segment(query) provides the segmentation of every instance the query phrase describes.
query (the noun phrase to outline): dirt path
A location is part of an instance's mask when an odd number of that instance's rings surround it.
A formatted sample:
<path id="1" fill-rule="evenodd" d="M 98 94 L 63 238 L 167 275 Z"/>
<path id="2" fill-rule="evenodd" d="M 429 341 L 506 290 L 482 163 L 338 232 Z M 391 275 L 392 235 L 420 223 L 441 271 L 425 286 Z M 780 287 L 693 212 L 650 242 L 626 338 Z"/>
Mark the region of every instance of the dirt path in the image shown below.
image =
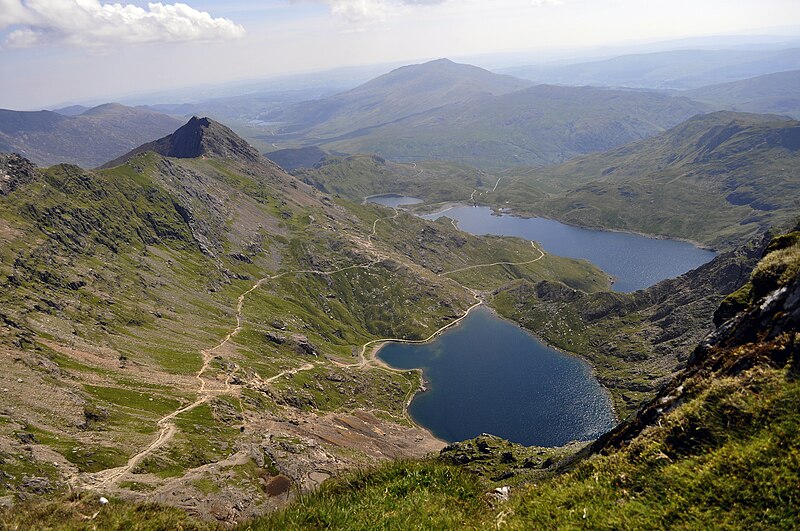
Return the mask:
<path id="1" fill-rule="evenodd" d="M 495 192 L 499 184 L 503 177 L 502 176 L 498 178 L 491 192 Z"/>
<path id="2" fill-rule="evenodd" d="M 499 262 L 469 266 L 446 272 L 440 274 L 440 276 L 444 276 L 456 273 L 473 269 L 503 265 L 516 266 L 526 265 L 534 263 L 545 257 L 544 251 L 536 246 L 532 240 L 530 243 L 534 249 L 540 252 L 540 256 L 532 260 L 524 262 Z"/>
<path id="3" fill-rule="evenodd" d="M 232 390 L 231 380 L 238 367 L 229 374 L 222 387 L 210 389 L 207 380 L 203 375 L 207 372 L 216 352 L 233 339 L 242 329 L 242 313 L 246 297 L 265 283 L 292 274 L 308 274 L 329 275 L 348 270 L 359 268 L 367 269 L 380 261 L 376 260 L 365 264 L 359 264 L 340 268 L 332 271 L 308 270 L 288 271 L 260 279 L 238 297 L 236 309 L 236 325 L 218 344 L 211 348 L 202 351 L 203 362 L 195 377 L 198 381 L 197 398 L 189 404 L 181 407 L 159 419 L 156 424 L 159 430 L 157 438 L 145 448 L 130 458 L 125 465 L 82 477 L 84 487 L 92 489 L 106 488 L 114 485 L 124 476 L 136 468 L 146 457 L 172 440 L 177 431 L 173 421 L 176 417 L 207 402 L 212 398 L 224 394 L 230 394 Z M 314 364 L 306 364 L 301 367 L 284 371 L 266 380 L 268 384 L 281 377 L 314 368 Z"/>
<path id="4" fill-rule="evenodd" d="M 238 365 L 229 373 L 222 387 L 210 388 L 204 375 L 208 370 L 216 352 L 228 343 L 242 330 L 243 318 L 242 313 L 246 298 L 266 282 L 279 279 L 285 276 L 303 274 L 330 275 L 353 269 L 368 269 L 382 260 L 373 260 L 365 264 L 358 264 L 339 268 L 331 271 L 313 270 L 303 270 L 289 271 L 261 278 L 237 298 L 235 327 L 214 347 L 202 351 L 202 365 L 195 375 L 198 382 L 197 397 L 194 401 L 164 416 L 157 421 L 158 435 L 148 446 L 130 458 L 124 466 L 105 470 L 81 478 L 84 487 L 92 489 L 108 488 L 118 483 L 120 479 L 135 469 L 146 457 L 172 440 L 178 431 L 173 421 L 178 416 L 208 402 L 211 398 L 232 392 L 231 379 L 239 369 Z M 413 340 L 394 338 L 382 338 L 369 341 L 362 345 L 359 354 L 359 361 L 353 364 L 344 364 L 334 360 L 328 360 L 341 367 L 364 369 L 374 361 L 374 356 L 366 356 L 367 350 L 371 347 L 390 342 L 410 344 L 420 344 L 429 342 L 445 331 L 457 325 L 467 317 L 473 309 L 483 304 L 479 293 L 466 287 L 461 286 L 471 291 L 477 302 L 466 310 L 462 316 L 436 330 L 427 339 Z M 527 265 L 542 259 L 546 254 L 531 241 L 532 247 L 540 252 L 540 256 L 532 260 L 518 263 L 508 262 L 499 262 L 470 266 L 439 274 L 443 276 L 470 269 L 503 265 Z M 315 368 L 315 364 L 307 363 L 299 367 L 286 370 L 265 380 L 266 383 L 271 383 L 282 377 Z M 372 246 L 372 238 L 376 233 L 377 223 L 382 220 L 393 219 L 399 215 L 399 210 L 394 208 L 394 215 L 374 220 L 372 232 L 368 238 L 368 245 Z M 374 368 L 395 372 L 401 372 L 381 364 Z M 416 390 L 412 390 L 406 401 L 406 408 L 413 397 Z"/>
<path id="5" fill-rule="evenodd" d="M 284 377 L 289 375 L 293 375 L 297 373 L 315 368 L 315 364 L 308 363 L 297 368 L 285 370 L 280 373 L 263 381 L 266 383 L 271 383 L 279 378 Z"/>
<path id="6" fill-rule="evenodd" d="M 393 215 L 381 218 L 377 218 L 373 223 L 372 231 L 370 235 L 368 236 L 367 241 L 368 246 L 372 247 L 372 238 L 376 236 L 377 225 L 380 221 L 397 219 L 400 211 L 398 208 L 393 208 Z"/>
<path id="7" fill-rule="evenodd" d="M 390 342 L 408 344 L 423 344 L 429 342 L 448 329 L 457 325 L 469 315 L 472 310 L 484 303 L 479 294 L 475 291 L 462 285 L 466 289 L 470 290 L 477 302 L 466 310 L 462 316 L 438 329 L 425 339 L 417 340 L 412 340 L 396 338 L 382 338 L 369 341 L 362 346 L 359 352 L 359 362 L 352 364 L 343 364 L 334 360 L 329 360 L 341 367 L 353 367 L 364 368 L 375 360 L 373 356 L 366 356 L 366 351 L 370 347 Z M 532 264 L 544 258 L 546 254 L 531 241 L 531 246 L 541 254 L 539 256 L 531 260 L 523 262 L 498 262 L 487 264 L 480 264 L 438 274 L 440 276 L 446 276 L 458 272 L 477 268 L 490 267 L 501 265 L 519 266 Z M 394 370 L 381 364 L 380 368 Z"/>

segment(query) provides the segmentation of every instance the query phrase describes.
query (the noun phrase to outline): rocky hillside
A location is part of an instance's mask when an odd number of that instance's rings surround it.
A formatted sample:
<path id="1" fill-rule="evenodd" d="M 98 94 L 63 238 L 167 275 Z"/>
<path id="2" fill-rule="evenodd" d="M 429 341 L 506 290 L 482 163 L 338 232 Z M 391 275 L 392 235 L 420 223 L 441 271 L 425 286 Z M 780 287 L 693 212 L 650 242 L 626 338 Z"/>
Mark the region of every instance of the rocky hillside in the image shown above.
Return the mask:
<path id="1" fill-rule="evenodd" d="M 253 529 L 318 528 L 358 529 L 426 526 L 446 528 L 484 529 L 579 528 L 793 528 L 797 521 L 799 466 L 796 449 L 800 443 L 800 353 L 798 331 L 800 323 L 800 249 L 795 236 L 771 246 L 751 278 L 765 289 L 746 309 L 706 338 L 693 352 L 686 367 L 635 416 L 579 453 L 565 459 L 541 449 L 523 449 L 486 436 L 444 449 L 440 460 L 417 463 L 403 463 L 353 475 L 326 484 L 316 493 L 282 512 L 251 524 Z"/>
<path id="2" fill-rule="evenodd" d="M 337 201 L 283 172 L 220 124 L 199 117 L 167 137 L 129 155 L 121 165 L 91 172 L 63 163 L 43 170 L 17 155 L 0 155 L 0 355 L 5 370 L 0 379 L 0 498 L 17 509 L 23 500 L 58 498 L 69 490 L 131 501 L 160 501 L 206 519 L 233 523 L 269 511 L 342 470 L 390 459 L 420 457 L 442 443 L 408 421 L 404 407 L 421 382 L 416 372 L 390 370 L 372 360 L 370 347 L 377 338 L 425 338 L 458 318 L 484 294 L 515 280 L 566 282 L 574 289 L 595 290 L 607 286 L 603 273 L 584 262 L 548 256 L 534 263 L 529 241 L 466 236 L 447 223 L 432 223 L 381 207 Z M 466 287 L 439 273 L 467 265 L 521 260 L 527 263 L 511 270 L 480 269 Z"/>
<path id="3" fill-rule="evenodd" d="M 727 295 L 735 291 L 746 282 L 768 242 L 762 238 L 738 249 L 721 254 L 710 262 L 677 278 L 665 280 L 647 289 L 631 293 L 606 292 L 586 294 L 549 281 L 532 285 L 523 281 L 499 292 L 492 303 L 503 315 L 516 321 L 549 343 L 590 360 L 601 382 L 611 392 L 619 417 L 624 419 L 634 412 L 685 366 L 693 346 L 714 329 L 714 313 Z"/>
<path id="4" fill-rule="evenodd" d="M 190 158 L 211 157 L 235 159 L 245 162 L 254 163 L 265 162 L 259 153 L 231 130 L 225 126 L 208 118 L 193 117 L 184 125 L 169 135 L 138 147 L 118 158 L 103 165 L 104 169 L 118 166 L 128 161 L 135 156 L 149 152 L 153 152 L 166 157 L 185 159 Z"/>
<path id="5" fill-rule="evenodd" d="M 0 152 L 15 152 L 40 165 L 47 166 L 60 163 L 71 163 L 86 168 L 95 167 L 117 157 L 148 140 L 168 133 L 180 125 L 179 121 L 166 115 L 138 108 L 132 108 L 117 104 L 104 104 L 76 114 L 66 114 L 48 111 L 26 112 L 0 109 Z"/>

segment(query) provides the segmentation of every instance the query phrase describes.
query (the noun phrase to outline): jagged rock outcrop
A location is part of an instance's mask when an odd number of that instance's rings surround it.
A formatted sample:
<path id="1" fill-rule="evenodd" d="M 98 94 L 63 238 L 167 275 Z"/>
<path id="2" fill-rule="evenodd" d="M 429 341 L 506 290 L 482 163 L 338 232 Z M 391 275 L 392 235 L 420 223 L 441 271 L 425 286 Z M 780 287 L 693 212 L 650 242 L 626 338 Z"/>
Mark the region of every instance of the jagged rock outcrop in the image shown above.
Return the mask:
<path id="1" fill-rule="evenodd" d="M 31 162 L 22 156 L 15 154 L 6 154 L 0 153 L 0 195 L 6 195 L 14 190 L 20 185 L 31 181 L 35 178 L 37 171 L 36 166 Z"/>
<path id="2" fill-rule="evenodd" d="M 184 158 L 213 157 L 238 160 L 244 162 L 256 163 L 263 160 L 259 152 L 227 127 L 206 117 L 200 118 L 195 116 L 173 133 L 157 140 L 143 145 L 116 159 L 105 164 L 103 168 L 115 167 L 124 163 L 137 155 L 150 151 L 169 157 Z"/>
<path id="3" fill-rule="evenodd" d="M 780 369 L 789 366 L 789 377 L 796 379 L 800 374 L 800 280 L 796 274 L 788 282 L 776 281 L 767 295 L 751 303 L 748 309 L 723 324 L 703 340 L 694 350 L 687 363 L 687 367 L 633 417 L 596 441 L 588 450 L 592 453 L 605 453 L 622 446 L 636 437 L 648 427 L 658 424 L 660 417 L 679 406 L 684 400 L 684 395 L 696 382 L 736 376 L 757 365 L 764 365 Z M 796 254 L 788 259 L 796 272 L 798 266 Z M 757 268 L 753 276 L 760 274 Z"/>

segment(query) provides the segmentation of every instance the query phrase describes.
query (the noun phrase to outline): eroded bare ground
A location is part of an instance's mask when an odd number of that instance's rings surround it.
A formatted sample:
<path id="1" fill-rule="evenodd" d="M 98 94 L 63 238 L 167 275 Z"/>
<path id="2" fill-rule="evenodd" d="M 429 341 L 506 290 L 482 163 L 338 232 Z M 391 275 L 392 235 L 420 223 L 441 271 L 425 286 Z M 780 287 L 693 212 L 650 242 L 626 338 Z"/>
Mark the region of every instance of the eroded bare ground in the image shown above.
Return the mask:
<path id="1" fill-rule="evenodd" d="M 247 296 L 272 277 L 257 282 L 238 298 L 233 326 L 217 345 L 201 351 L 202 364 L 195 375 L 174 375 L 143 364 L 125 365 L 125 376 L 149 401 L 161 400 L 158 389 L 166 387 L 183 399 L 160 414 L 124 420 L 134 429 L 97 429 L 88 425 L 93 419 L 81 391 L 87 386 L 119 385 L 120 355 L 113 349 L 76 342 L 68 346 L 46 339 L 40 343 L 75 366 L 75 373 L 62 369 L 47 356 L 30 351 L 3 350 L 0 355 L 5 370 L 0 377 L 0 419 L 4 435 L 0 452 L 27 465 L 21 483 L 43 493 L 65 487 L 94 490 L 99 495 L 164 503 L 185 509 L 191 514 L 231 524 L 281 506 L 302 491 L 307 490 L 345 469 L 372 464 L 385 459 L 421 457 L 444 446 L 426 430 L 381 419 L 366 411 L 319 415 L 285 405 L 263 411 L 244 405 L 246 388 L 272 397 L 274 383 L 294 377 L 297 373 L 330 365 L 321 359 L 281 371 L 265 379 L 236 365 L 237 350 L 231 339 L 241 331 L 243 307 Z M 172 472 L 163 466 L 178 452 L 193 452 L 192 440 L 176 440 L 187 427 L 176 425 L 179 418 L 203 406 L 211 408 L 214 423 L 220 423 L 229 436 L 213 442 L 218 458 L 200 458 L 204 463 Z M 98 454 L 110 448 L 127 450 L 129 458 L 118 466 L 105 466 Z M 390 369 L 366 367 L 363 347 L 360 361 L 344 367 L 353 371 Z M 213 437 L 220 428 L 194 425 L 194 429 Z M 104 411 L 104 421 L 115 420 L 116 412 Z M 212 362 L 221 365 L 212 371 Z M 231 410 L 231 401 L 240 403 Z"/>
<path id="2" fill-rule="evenodd" d="M 125 497 L 163 503 L 182 508 L 191 514 L 232 524 L 280 507 L 295 497 L 299 492 L 314 488 L 330 477 L 342 471 L 388 459 L 422 457 L 443 447 L 444 443 L 420 428 L 403 427 L 380 419 L 365 411 L 342 415 L 330 414 L 322 416 L 299 412 L 285 418 L 265 418 L 250 422 L 247 430 L 249 434 L 238 441 L 235 449 L 228 458 L 190 470 L 180 478 L 165 480 L 153 474 L 135 474 L 136 488 L 143 492 L 127 491 Z"/>
<path id="3" fill-rule="evenodd" d="M 95 490 L 98 495 L 164 503 L 182 508 L 194 515 L 231 524 L 281 506 L 296 496 L 299 491 L 310 489 L 343 470 L 371 464 L 386 459 L 423 456 L 441 449 L 442 443 L 425 430 L 384 420 L 367 411 L 321 415 L 283 406 L 271 412 L 247 408 L 244 413 L 234 411 L 214 417 L 236 436 L 229 439 L 220 459 L 181 471 L 172 477 L 155 467 L 141 466 L 147 459 L 157 463 L 176 448 L 174 438 L 178 431 L 172 420 L 179 415 L 168 414 L 156 423 L 166 429 L 155 432 L 145 429 L 154 424 L 153 418 L 141 418 L 141 425 L 147 433 L 119 433 L 76 428 L 85 422 L 84 400 L 78 390 L 81 383 L 74 381 L 74 388 L 62 383 L 71 376 L 44 357 L 29 352 L 4 350 L 0 354 L 0 362 L 4 369 L 0 375 L 0 426 L 6 437 L 0 437 L 0 455 L 30 464 L 22 479 L 43 492 L 65 486 Z M 78 466 L 53 448 L 60 441 L 79 452 L 118 445 L 133 450 L 125 465 L 92 472 L 81 472 Z M 204 391 L 192 397 L 187 391 L 186 403 L 178 411 L 209 402 L 216 408 L 215 398 L 223 395 L 232 400 L 241 399 L 243 390 L 254 385 L 270 385 L 263 381 L 230 383 L 230 377 L 211 375 L 204 379 Z M 82 363 L 93 362 L 96 367 L 112 366 L 113 353 L 60 347 L 59 351 Z M 192 377 L 157 375 L 145 369 L 140 374 L 144 382 L 151 384 L 156 380 L 189 390 L 192 386 Z M 98 384 L 107 383 L 99 372 L 89 379 Z M 292 370 L 276 376 L 288 379 Z M 184 445 L 179 451 L 193 451 Z M 128 377 L 136 378 L 133 370 Z"/>

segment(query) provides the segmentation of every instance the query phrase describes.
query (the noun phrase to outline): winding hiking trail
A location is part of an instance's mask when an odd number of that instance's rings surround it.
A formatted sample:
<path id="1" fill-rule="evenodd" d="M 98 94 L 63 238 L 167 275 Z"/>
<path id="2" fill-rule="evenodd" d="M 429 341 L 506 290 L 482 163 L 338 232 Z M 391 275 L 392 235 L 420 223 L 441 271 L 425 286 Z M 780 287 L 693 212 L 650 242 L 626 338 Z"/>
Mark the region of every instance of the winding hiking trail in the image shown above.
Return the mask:
<path id="1" fill-rule="evenodd" d="M 231 379 L 239 369 L 235 364 L 222 385 L 209 387 L 209 380 L 204 376 L 208 371 L 216 353 L 242 331 L 243 321 L 243 309 L 247 297 L 265 283 L 290 275 L 310 274 L 327 276 L 354 269 L 368 269 L 382 261 L 378 258 L 364 264 L 356 264 L 329 271 L 315 270 L 300 270 L 288 271 L 261 278 L 237 298 L 234 328 L 217 344 L 211 348 L 201 351 L 202 363 L 194 378 L 198 381 L 197 396 L 195 400 L 160 418 L 156 423 L 159 432 L 155 440 L 128 460 L 123 466 L 80 476 L 79 481 L 83 487 L 96 490 L 112 487 L 133 470 L 148 456 L 171 441 L 178 431 L 174 421 L 178 416 L 194 409 L 217 396 L 232 393 Z M 393 372 L 404 372 L 374 361 L 374 350 L 372 356 L 366 356 L 368 348 L 391 342 L 410 344 L 423 344 L 431 341 L 444 332 L 460 323 L 470 315 L 471 311 L 484 303 L 479 293 L 453 280 L 462 287 L 470 291 L 477 302 L 468 308 L 462 316 L 436 330 L 427 339 L 413 340 L 398 338 L 383 338 L 371 340 L 362 345 L 359 352 L 359 361 L 352 364 L 345 364 L 332 359 L 327 360 L 340 367 L 365 369 L 370 365 L 375 369 Z M 469 266 L 437 275 L 442 277 L 466 270 L 504 265 L 515 266 L 527 265 L 543 259 L 546 254 L 531 241 L 531 246 L 541 254 L 537 258 L 523 262 L 499 262 Z M 307 363 L 299 367 L 285 370 L 262 381 L 268 384 L 284 377 L 315 368 L 315 364 Z M 376 219 L 373 223 L 372 231 L 367 240 L 367 247 L 373 247 L 372 238 L 376 235 L 377 225 L 380 221 L 398 218 L 400 209 L 394 208 L 393 215 Z M 417 390 L 413 388 L 406 398 L 405 417 L 410 420 L 407 409 Z"/>
<path id="2" fill-rule="evenodd" d="M 123 477 L 137 467 L 143 459 L 166 444 L 175 436 L 177 429 L 173 421 L 177 416 L 192 410 L 217 396 L 232 393 L 231 379 L 238 367 L 229 373 L 222 387 L 209 389 L 207 379 L 202 376 L 207 372 L 216 352 L 233 339 L 242 329 L 242 313 L 246 297 L 265 283 L 292 274 L 308 274 L 329 275 L 352 269 L 361 268 L 367 269 L 380 261 L 376 260 L 366 264 L 359 264 L 340 268 L 332 271 L 310 270 L 289 271 L 259 279 L 254 285 L 238 297 L 236 309 L 236 325 L 216 346 L 202 351 L 202 364 L 195 377 L 198 381 L 197 398 L 189 404 L 181 407 L 159 419 L 156 424 L 159 430 L 157 438 L 145 448 L 130 458 L 124 466 L 108 469 L 84 477 L 85 487 L 97 489 L 113 486 Z M 284 371 L 266 380 L 269 384 L 281 377 L 314 368 L 314 364 L 305 364 L 300 367 Z"/>
<path id="3" fill-rule="evenodd" d="M 536 247 L 535 243 L 531 241 L 531 246 L 536 250 L 540 252 L 540 256 L 532 260 L 524 262 L 497 262 L 486 264 L 482 264 L 465 267 L 446 272 L 440 273 L 439 276 L 444 276 L 456 273 L 473 269 L 497 266 L 501 265 L 516 266 L 526 265 L 534 263 L 545 257 L 545 252 L 541 249 Z"/>

